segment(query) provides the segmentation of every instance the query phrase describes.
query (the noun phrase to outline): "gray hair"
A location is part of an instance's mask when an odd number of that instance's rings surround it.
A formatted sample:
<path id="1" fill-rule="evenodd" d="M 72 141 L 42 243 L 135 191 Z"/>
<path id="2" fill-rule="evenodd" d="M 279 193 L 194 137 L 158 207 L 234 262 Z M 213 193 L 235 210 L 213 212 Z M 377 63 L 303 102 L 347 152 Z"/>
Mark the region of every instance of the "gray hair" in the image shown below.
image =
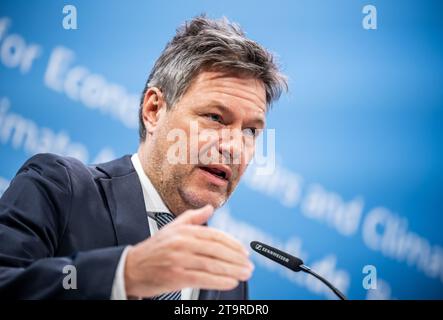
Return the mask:
<path id="1" fill-rule="evenodd" d="M 283 91 L 288 89 L 286 78 L 279 70 L 273 55 L 256 42 L 247 38 L 239 26 L 225 18 L 217 20 L 212 20 L 203 15 L 186 22 L 178 29 L 173 39 L 168 43 L 152 69 L 142 94 L 139 113 L 139 130 L 140 140 L 144 141 L 146 137 L 146 130 L 142 116 L 143 101 L 147 90 L 152 87 L 158 87 L 163 93 L 167 108 L 171 108 L 185 93 L 195 76 L 203 70 L 225 71 L 229 73 L 249 75 L 261 80 L 265 86 L 267 106 L 271 106 L 273 101 L 277 100 Z"/>

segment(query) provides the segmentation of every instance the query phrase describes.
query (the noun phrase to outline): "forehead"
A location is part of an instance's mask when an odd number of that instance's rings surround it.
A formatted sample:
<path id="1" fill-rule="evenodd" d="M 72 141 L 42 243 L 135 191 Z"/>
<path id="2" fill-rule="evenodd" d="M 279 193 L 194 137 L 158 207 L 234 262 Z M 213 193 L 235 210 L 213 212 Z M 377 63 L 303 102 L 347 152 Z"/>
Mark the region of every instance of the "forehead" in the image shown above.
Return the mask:
<path id="1" fill-rule="evenodd" d="M 244 106 L 256 109 L 256 111 L 266 112 L 266 97 L 265 86 L 261 80 L 248 76 L 234 75 L 216 71 L 202 71 L 193 80 L 184 97 L 190 98 L 198 100 L 215 99 L 219 101 L 223 101 L 226 106 L 231 106 L 231 103 L 236 104 L 240 103 Z"/>

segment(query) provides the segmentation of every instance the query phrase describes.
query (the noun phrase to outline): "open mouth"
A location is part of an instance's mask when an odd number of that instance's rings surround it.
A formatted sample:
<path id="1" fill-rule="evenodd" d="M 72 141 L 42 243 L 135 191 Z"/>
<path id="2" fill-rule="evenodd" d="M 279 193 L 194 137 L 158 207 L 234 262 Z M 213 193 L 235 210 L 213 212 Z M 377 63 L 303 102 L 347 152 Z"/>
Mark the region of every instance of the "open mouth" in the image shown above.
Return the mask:
<path id="1" fill-rule="evenodd" d="M 219 178 L 226 180 L 227 180 L 227 176 L 226 172 L 223 171 L 215 168 L 203 167 L 201 167 L 199 168 L 207 172 L 208 172 L 213 175 L 214 175 Z"/>
<path id="2" fill-rule="evenodd" d="M 204 166 L 198 167 L 202 170 L 206 172 L 211 175 L 211 176 L 221 180 L 225 183 L 229 181 L 231 177 L 232 173 L 231 169 L 227 166 L 223 165 L 207 165 L 209 166 Z"/>

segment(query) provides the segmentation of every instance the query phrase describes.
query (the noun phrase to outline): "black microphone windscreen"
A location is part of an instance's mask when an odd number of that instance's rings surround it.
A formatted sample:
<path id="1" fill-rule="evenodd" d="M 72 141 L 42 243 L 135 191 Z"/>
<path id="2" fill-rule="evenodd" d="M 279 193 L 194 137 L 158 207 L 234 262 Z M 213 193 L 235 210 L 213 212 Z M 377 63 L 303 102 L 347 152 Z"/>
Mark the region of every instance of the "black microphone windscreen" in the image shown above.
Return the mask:
<path id="1" fill-rule="evenodd" d="M 304 264 L 302 260 L 289 254 L 265 244 L 257 241 L 253 241 L 249 244 L 253 250 L 274 261 L 292 270 L 297 272 L 303 270 L 299 267 Z"/>

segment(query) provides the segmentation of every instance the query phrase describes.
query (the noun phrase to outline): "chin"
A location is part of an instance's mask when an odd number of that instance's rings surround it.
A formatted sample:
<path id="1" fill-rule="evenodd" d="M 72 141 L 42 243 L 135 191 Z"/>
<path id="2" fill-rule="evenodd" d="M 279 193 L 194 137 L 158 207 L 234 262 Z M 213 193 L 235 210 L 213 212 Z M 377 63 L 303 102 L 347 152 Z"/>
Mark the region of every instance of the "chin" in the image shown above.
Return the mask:
<path id="1" fill-rule="evenodd" d="M 178 190 L 181 196 L 185 203 L 191 207 L 198 208 L 202 207 L 208 204 L 212 205 L 215 209 L 221 206 L 226 202 L 226 196 L 212 191 L 204 190 Z"/>

